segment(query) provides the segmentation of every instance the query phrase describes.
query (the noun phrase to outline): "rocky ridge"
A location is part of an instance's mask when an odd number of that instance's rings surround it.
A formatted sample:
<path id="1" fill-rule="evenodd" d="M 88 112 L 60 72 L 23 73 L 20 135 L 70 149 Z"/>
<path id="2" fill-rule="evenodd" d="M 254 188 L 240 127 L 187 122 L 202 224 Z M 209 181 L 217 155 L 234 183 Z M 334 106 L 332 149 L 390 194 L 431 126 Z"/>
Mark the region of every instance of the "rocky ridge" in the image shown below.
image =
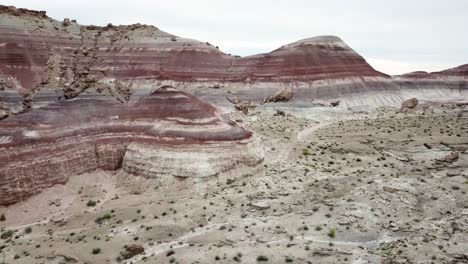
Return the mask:
<path id="1" fill-rule="evenodd" d="M 234 56 L 223 53 L 212 44 L 178 37 L 160 30 L 156 27 L 138 24 L 125 26 L 115 26 L 111 24 L 104 27 L 79 25 L 76 21 L 68 19 L 61 22 L 48 17 L 45 12 L 0 6 L 0 30 L 2 37 L 0 52 L 0 92 L 6 99 L 3 105 L 12 112 L 25 112 L 36 102 L 40 105 L 42 100 L 48 103 L 59 98 L 72 98 L 86 91 L 96 93 L 104 93 L 112 96 L 123 102 L 128 101 L 132 93 L 148 94 L 150 90 L 165 83 L 180 86 L 191 85 L 217 88 L 242 86 L 231 90 L 240 94 L 246 92 L 248 96 L 260 101 L 265 97 L 273 95 L 278 88 L 291 87 L 304 87 L 316 84 L 318 88 L 312 95 L 321 96 L 336 95 L 337 91 L 323 87 L 338 81 L 343 84 L 338 93 L 344 93 L 362 90 L 371 85 L 388 86 L 389 76 L 374 70 L 363 58 L 336 36 L 324 36 L 306 39 L 286 45 L 269 53 L 245 57 Z M 312 89 L 308 91 L 297 90 L 298 95 L 310 93 Z M 48 96 L 35 96 L 38 91 Z M 248 88 L 252 86 L 259 87 L 258 91 Z"/>
<path id="2" fill-rule="evenodd" d="M 394 77 L 395 81 L 402 86 L 407 88 L 426 89 L 447 89 L 458 90 L 463 94 L 468 88 L 468 64 L 436 72 L 432 72 L 418 71 L 409 73 Z"/>

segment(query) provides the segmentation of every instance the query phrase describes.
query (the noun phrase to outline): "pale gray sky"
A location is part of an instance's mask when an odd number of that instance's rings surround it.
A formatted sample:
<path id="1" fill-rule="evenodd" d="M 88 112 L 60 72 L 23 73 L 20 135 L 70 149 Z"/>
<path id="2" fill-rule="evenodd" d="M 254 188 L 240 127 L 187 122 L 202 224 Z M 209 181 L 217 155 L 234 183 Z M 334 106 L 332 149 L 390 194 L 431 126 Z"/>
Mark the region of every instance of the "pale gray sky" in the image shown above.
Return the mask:
<path id="1" fill-rule="evenodd" d="M 55 0 L 2 0 L 1 4 L 40 10 L 46 10 L 49 16 L 60 20 L 66 17 L 77 19 L 79 23 L 105 25 L 109 22 L 116 24 L 142 23 L 154 25 L 167 32 L 184 37 L 207 41 L 219 46 L 225 52 L 244 56 L 271 51 L 285 44 L 304 38 L 320 35 L 337 35 L 363 56 L 377 69 L 390 74 L 397 74 L 417 70 L 435 71 L 468 63 L 468 1 L 462 0 L 352 0 L 290 0 L 286 1 L 268 0 L 238 0 L 232 1 L 210 0 L 134 0 L 130 1 L 102 0 L 59 1 Z"/>

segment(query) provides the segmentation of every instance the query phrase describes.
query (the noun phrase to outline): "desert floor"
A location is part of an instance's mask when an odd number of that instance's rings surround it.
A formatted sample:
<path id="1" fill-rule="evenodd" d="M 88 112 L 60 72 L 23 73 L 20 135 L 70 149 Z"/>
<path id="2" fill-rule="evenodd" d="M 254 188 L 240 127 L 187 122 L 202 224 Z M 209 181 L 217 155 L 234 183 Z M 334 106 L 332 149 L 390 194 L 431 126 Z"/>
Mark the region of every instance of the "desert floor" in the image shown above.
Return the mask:
<path id="1" fill-rule="evenodd" d="M 285 109 L 285 116 L 261 107 L 247 115 L 238 112 L 230 114 L 231 118 L 254 132 L 263 142 L 265 149 L 265 161 L 253 176 L 239 177 L 227 175 L 201 182 L 178 179 L 147 179 L 118 172 L 102 171 L 72 176 L 66 185 L 53 187 L 23 202 L 0 209 L 6 220 L 1 221 L 0 263 L 311 263 L 468 263 L 468 106 L 432 104 L 421 104 L 416 109 L 403 112 L 396 108 L 381 108 L 368 112 L 352 112 L 336 108 L 318 107 L 305 114 L 297 115 Z M 126 246 L 135 244 L 144 247 L 145 252 L 124 260 L 120 254 Z"/>

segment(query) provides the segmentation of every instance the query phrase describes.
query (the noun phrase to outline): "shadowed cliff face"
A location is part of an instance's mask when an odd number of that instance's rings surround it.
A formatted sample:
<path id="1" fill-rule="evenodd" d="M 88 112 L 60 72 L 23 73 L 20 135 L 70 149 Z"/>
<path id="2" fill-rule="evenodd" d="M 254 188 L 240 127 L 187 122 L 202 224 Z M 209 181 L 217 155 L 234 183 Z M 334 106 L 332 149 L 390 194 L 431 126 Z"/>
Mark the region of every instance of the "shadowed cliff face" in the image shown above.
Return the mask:
<path id="1" fill-rule="evenodd" d="M 188 94 L 180 92 L 170 87 L 164 87 L 134 103 L 122 104 L 114 100 L 98 99 L 77 99 L 58 102 L 14 117 L 3 121 L 0 131 L 0 205 L 11 204 L 32 195 L 49 186 L 66 182 L 69 176 L 99 169 L 114 170 L 122 168 L 128 172 L 147 177 L 209 177 L 231 169 L 235 166 L 256 166 L 263 158 L 260 149 L 251 151 L 252 133 L 221 117 L 213 107 Z M 199 164 L 207 163 L 209 167 L 202 170 L 183 171 L 190 163 Z M 160 171 L 150 171 L 154 164 L 158 164 Z M 187 157 L 186 153 L 196 158 Z"/>

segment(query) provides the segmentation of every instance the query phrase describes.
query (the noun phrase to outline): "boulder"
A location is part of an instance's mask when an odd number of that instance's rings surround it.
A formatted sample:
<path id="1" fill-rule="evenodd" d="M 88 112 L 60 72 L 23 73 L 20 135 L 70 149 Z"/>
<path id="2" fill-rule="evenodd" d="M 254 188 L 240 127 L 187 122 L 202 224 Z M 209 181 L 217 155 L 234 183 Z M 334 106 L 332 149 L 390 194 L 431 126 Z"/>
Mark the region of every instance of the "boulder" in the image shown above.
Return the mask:
<path id="1" fill-rule="evenodd" d="M 285 101 L 289 101 L 292 97 L 292 92 L 291 88 L 288 88 L 281 90 L 276 93 L 272 96 L 269 96 L 265 98 L 262 102 L 263 103 L 276 102 Z"/>
<path id="2" fill-rule="evenodd" d="M 412 98 L 407 100 L 406 100 L 401 103 L 401 110 L 413 109 L 414 108 L 418 105 L 419 102 L 417 98 Z"/>
<path id="3" fill-rule="evenodd" d="M 126 246 L 123 251 L 120 252 L 121 257 L 124 259 L 129 259 L 137 255 L 144 253 L 144 251 L 145 251 L 143 246 L 136 244 L 131 244 L 133 245 Z"/>
<path id="4" fill-rule="evenodd" d="M 237 110 L 241 111 L 245 114 L 247 115 L 249 111 L 249 109 L 254 108 L 255 108 L 255 105 L 252 104 L 251 101 L 241 100 L 237 97 L 235 98 L 226 97 L 227 100 L 233 104 L 236 109 Z"/>
<path id="5" fill-rule="evenodd" d="M 458 160 L 459 156 L 459 153 L 458 152 L 454 152 L 452 153 L 451 153 L 445 156 L 442 160 L 443 161 L 448 163 L 452 163 Z"/>
<path id="6" fill-rule="evenodd" d="M 69 18 L 65 18 L 62 23 L 62 25 L 66 27 L 70 25 L 71 23 L 70 19 Z"/>

